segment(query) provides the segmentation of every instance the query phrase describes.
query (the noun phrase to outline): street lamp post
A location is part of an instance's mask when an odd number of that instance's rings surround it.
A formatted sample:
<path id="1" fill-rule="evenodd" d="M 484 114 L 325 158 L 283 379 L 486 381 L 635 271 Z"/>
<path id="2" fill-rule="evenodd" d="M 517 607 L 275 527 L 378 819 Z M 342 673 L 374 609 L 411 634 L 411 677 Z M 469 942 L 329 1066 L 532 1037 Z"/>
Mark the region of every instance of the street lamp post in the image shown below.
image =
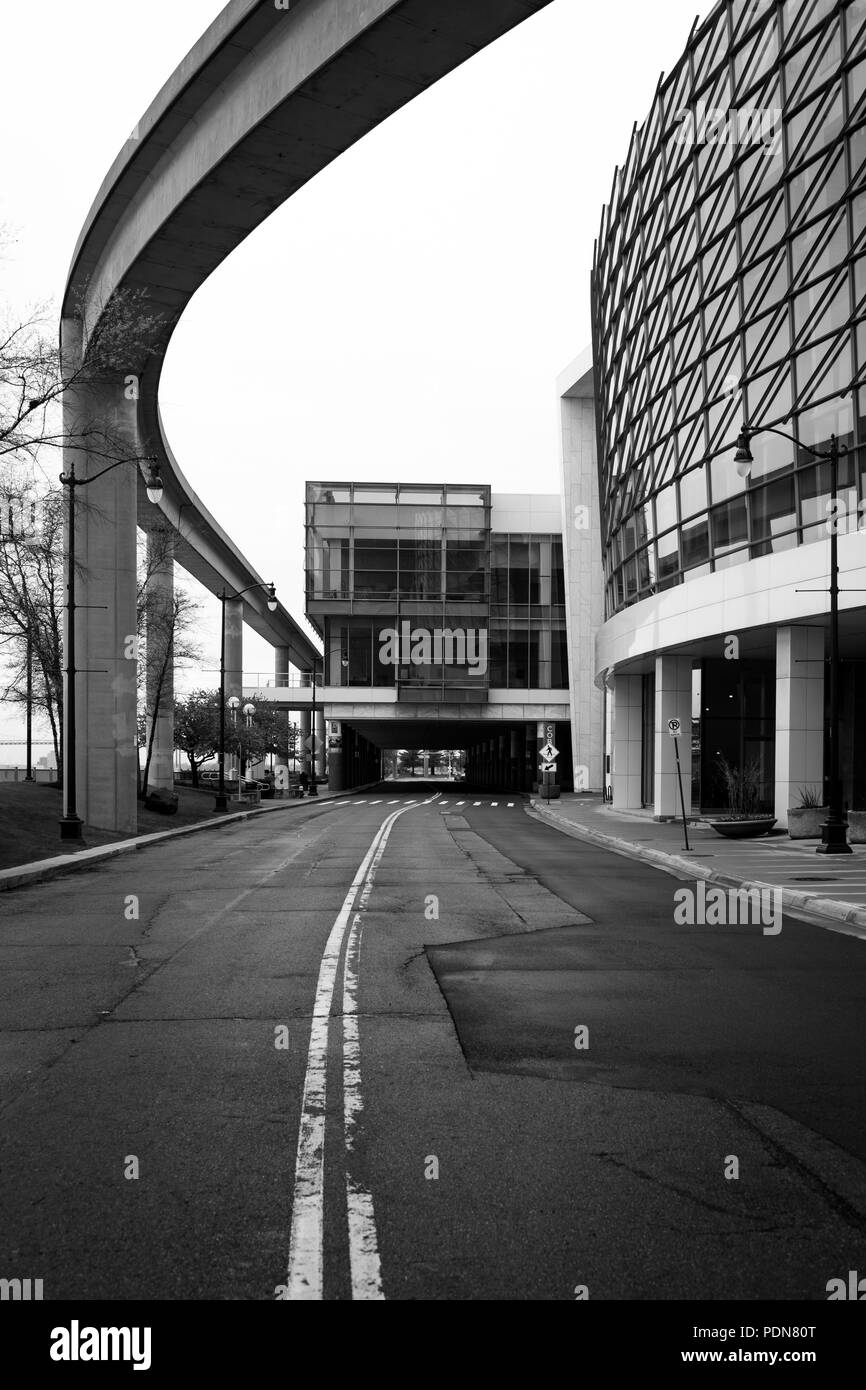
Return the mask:
<path id="1" fill-rule="evenodd" d="M 311 740 L 310 759 L 310 785 L 308 795 L 312 797 L 318 797 L 316 761 L 316 674 L 317 662 L 314 658 L 311 676 L 312 689 L 311 698 L 311 731 L 310 736 Z M 323 657 L 323 678 L 324 676 L 324 655 Z"/>
<path id="2" fill-rule="evenodd" d="M 260 581 L 234 594 L 228 594 L 224 588 L 219 596 L 221 604 L 220 688 L 219 708 L 220 712 L 219 763 L 219 779 L 214 808 L 214 812 L 225 812 L 228 808 L 224 774 L 225 754 L 225 712 L 226 706 L 225 683 L 226 603 L 229 598 L 237 599 L 257 588 L 267 589 L 268 594 L 267 607 L 273 613 L 278 607 L 274 582 L 268 583 Z"/>
<path id="3" fill-rule="evenodd" d="M 761 432 L 772 432 L 790 441 L 817 459 L 829 462 L 832 517 L 830 524 L 830 627 L 829 698 L 830 708 L 829 731 L 829 815 L 822 827 L 822 842 L 815 852 L 823 854 L 849 854 L 853 852 L 847 841 L 847 828 L 843 808 L 842 784 L 840 772 L 840 709 L 838 597 L 839 593 L 836 511 L 838 484 L 838 462 L 841 451 L 835 434 L 830 435 L 830 447 L 825 452 L 803 444 L 784 432 L 770 427 L 749 428 L 745 423 L 737 441 L 735 461 L 739 475 L 744 478 L 749 475 L 753 461 L 750 446 L 751 436 Z"/>
<path id="4" fill-rule="evenodd" d="M 60 839 L 81 839 L 83 823 L 77 812 L 75 640 L 75 488 L 91 484 L 123 463 L 139 461 L 135 459 L 118 459 L 96 473 L 85 478 L 77 477 L 73 464 L 69 472 L 60 474 L 60 481 L 69 491 L 66 556 L 67 562 L 67 605 L 65 687 L 66 736 L 63 742 L 63 769 L 64 813 L 60 821 Z M 163 486 L 155 461 L 151 459 L 147 484 L 147 495 L 152 504 L 158 504 L 163 495 Z"/>

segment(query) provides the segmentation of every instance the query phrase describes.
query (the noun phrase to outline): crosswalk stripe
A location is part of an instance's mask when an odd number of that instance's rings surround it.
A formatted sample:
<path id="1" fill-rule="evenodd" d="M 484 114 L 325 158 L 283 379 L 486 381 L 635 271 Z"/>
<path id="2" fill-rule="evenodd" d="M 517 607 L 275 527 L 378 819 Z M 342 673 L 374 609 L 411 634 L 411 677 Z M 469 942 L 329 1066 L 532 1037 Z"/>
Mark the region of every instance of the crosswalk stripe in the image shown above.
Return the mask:
<path id="1" fill-rule="evenodd" d="M 387 804 L 391 805 L 395 805 L 398 804 L 398 800 L 396 799 L 391 801 L 390 800 Z"/>
<path id="2" fill-rule="evenodd" d="M 466 804 L 464 801 L 459 801 L 455 804 L 458 806 L 462 806 Z"/>
<path id="3" fill-rule="evenodd" d="M 515 803 L 507 803 L 507 805 L 509 808 L 513 808 Z"/>
<path id="4" fill-rule="evenodd" d="M 480 806 L 482 803 L 479 801 L 473 802 L 473 806 L 476 807 Z"/>
<path id="5" fill-rule="evenodd" d="M 492 802 L 490 803 L 491 807 L 498 807 L 499 803 L 497 802 Z"/>

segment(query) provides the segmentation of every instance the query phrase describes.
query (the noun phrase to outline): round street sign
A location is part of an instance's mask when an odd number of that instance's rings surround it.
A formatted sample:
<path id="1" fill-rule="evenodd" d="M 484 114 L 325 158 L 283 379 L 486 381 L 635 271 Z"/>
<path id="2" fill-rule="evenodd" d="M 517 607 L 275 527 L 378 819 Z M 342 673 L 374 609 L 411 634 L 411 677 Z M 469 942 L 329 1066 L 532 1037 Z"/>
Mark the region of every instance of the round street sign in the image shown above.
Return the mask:
<path id="1" fill-rule="evenodd" d="M 678 738 L 681 734 L 681 722 L 679 718 L 672 718 L 668 720 L 668 729 L 669 735 L 673 738 Z"/>

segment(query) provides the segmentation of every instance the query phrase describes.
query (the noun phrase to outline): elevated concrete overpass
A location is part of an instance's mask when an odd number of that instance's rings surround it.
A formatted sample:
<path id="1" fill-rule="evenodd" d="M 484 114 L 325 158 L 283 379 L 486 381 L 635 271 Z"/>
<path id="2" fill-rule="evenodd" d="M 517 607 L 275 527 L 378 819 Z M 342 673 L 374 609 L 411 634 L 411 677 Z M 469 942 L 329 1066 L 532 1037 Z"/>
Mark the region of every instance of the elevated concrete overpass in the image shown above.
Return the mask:
<path id="1" fill-rule="evenodd" d="M 318 773 L 324 773 L 326 752 L 332 789 L 342 790 L 365 784 L 378 777 L 378 752 L 396 748 L 459 748 L 466 751 L 474 782 L 519 790 L 535 773 L 540 731 L 550 723 L 555 726 L 564 764 L 571 759 L 569 690 L 485 690 L 483 700 L 467 704 L 417 703 L 408 719 L 405 704 L 400 705 L 398 688 L 368 688 L 317 685 L 314 700 L 310 682 L 261 681 L 244 676 L 243 699 L 299 713 L 302 740 L 312 733 L 322 742 L 315 757 Z"/>
<path id="2" fill-rule="evenodd" d="M 472 55 L 550 2 L 541 0 L 297 0 L 285 11 L 269 0 L 231 0 L 172 75 L 128 139 L 104 180 L 78 240 L 63 299 L 61 342 L 67 369 L 92 360 L 100 329 L 119 305 L 139 304 L 146 328 L 129 343 L 115 372 L 66 394 L 63 427 L 79 447 L 70 447 L 64 464 L 84 479 L 105 465 L 105 437 L 129 459 L 156 458 L 166 487 L 160 515 L 179 533 L 177 557 L 211 589 L 260 578 L 191 491 L 170 453 L 159 418 L 158 391 L 162 362 L 175 325 L 196 289 L 247 235 L 301 186 L 374 127 Z M 135 667 L 123 654 L 136 627 L 135 535 L 137 522 L 152 530 L 156 519 L 149 503 L 138 504 L 136 468 L 117 467 L 85 490 L 90 507 L 78 509 L 75 547 L 84 567 L 78 598 L 88 617 L 77 624 L 78 735 L 76 753 L 80 815 L 91 824 L 127 833 L 136 829 Z M 296 664 L 309 665 L 315 649 L 284 609 L 273 622 L 254 594 L 243 600 L 242 617 L 280 648 L 294 648 Z"/>

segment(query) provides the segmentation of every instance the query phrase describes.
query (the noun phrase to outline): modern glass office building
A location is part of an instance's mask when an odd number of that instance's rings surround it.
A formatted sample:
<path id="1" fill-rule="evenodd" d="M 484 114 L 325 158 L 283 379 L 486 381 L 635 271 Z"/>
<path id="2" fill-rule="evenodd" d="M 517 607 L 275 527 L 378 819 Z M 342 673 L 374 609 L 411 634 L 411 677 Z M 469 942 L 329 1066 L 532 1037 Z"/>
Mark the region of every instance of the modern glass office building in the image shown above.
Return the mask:
<path id="1" fill-rule="evenodd" d="M 600 545 L 604 578 L 604 613 L 596 641 L 596 676 L 608 692 L 607 742 L 615 802 L 673 813 L 676 785 L 665 721 L 675 714 L 693 727 L 693 799 L 705 808 L 720 804 L 718 757 L 760 763 L 762 800 L 784 823 L 802 787 L 821 791 L 825 776 L 829 465 L 809 450 L 827 451 L 833 435 L 851 451 L 841 459 L 838 508 L 843 692 L 841 746 L 846 801 L 866 806 L 866 718 L 857 729 L 856 710 L 866 707 L 866 639 L 864 535 L 856 529 L 866 490 L 866 3 L 825 0 L 724 0 L 693 30 L 683 56 L 659 84 L 650 113 L 634 134 L 601 219 L 592 272 L 593 355 Z M 733 461 L 736 436 L 745 421 L 754 429 L 752 472 L 743 477 Z"/>
<path id="2" fill-rule="evenodd" d="M 355 731 L 377 747 L 465 747 L 469 774 L 476 783 L 521 789 L 536 780 L 539 726 L 555 725 L 562 786 L 571 786 L 567 640 L 560 498 L 494 496 L 487 485 L 316 483 L 306 485 L 307 615 L 324 643 L 323 703 L 330 722 Z"/>

